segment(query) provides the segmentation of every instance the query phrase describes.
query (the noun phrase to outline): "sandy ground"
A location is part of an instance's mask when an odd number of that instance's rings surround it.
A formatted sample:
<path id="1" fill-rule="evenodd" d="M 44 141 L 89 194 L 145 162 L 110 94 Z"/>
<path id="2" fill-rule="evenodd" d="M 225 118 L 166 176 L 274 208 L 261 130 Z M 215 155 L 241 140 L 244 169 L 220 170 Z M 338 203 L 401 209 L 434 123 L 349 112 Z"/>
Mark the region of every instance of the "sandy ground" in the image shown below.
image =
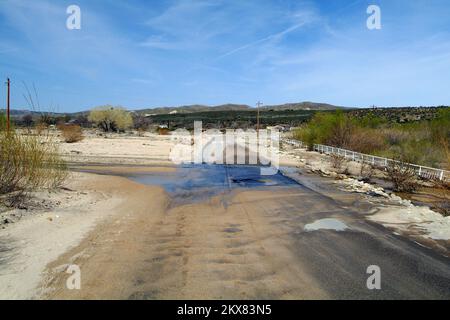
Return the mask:
<path id="1" fill-rule="evenodd" d="M 141 185 L 116 175 L 151 172 L 168 173 L 175 171 L 169 155 L 174 143 L 166 136 L 127 137 L 116 135 L 106 137 L 90 136 L 78 143 L 61 145 L 62 150 L 75 169 L 80 166 L 87 171 L 103 171 L 117 176 L 74 173 L 65 189 L 51 194 L 43 192 L 35 194 L 36 199 L 51 204 L 35 209 L 9 211 L 5 216 L 23 217 L 16 223 L 5 225 L 0 230 L 0 298 L 145 298 L 264 297 L 263 292 L 271 292 L 272 298 L 331 297 L 314 279 L 303 273 L 302 261 L 283 246 L 283 238 L 276 240 L 279 230 L 271 228 L 272 220 L 257 216 L 254 208 L 235 204 L 228 207 L 221 207 L 219 198 L 212 198 L 206 203 L 167 209 L 167 195 L 161 188 Z M 398 200 L 394 211 L 390 206 L 372 219 L 408 236 L 430 236 L 437 241 L 448 241 L 447 229 L 448 219 L 427 214 L 421 224 L 416 218 L 419 210 L 402 200 Z M 288 148 L 280 153 L 280 164 L 309 171 L 326 172 L 330 167 L 327 158 L 319 154 Z M 83 265 L 83 283 L 86 290 L 67 292 L 64 282 L 67 276 L 64 271 L 67 265 L 75 262 Z M 350 180 L 338 179 L 336 187 L 347 191 L 350 196 L 356 192 L 366 195 L 382 206 L 393 199 L 373 197 L 374 188 L 356 185 Z M 271 195 L 257 192 L 234 195 L 233 203 L 242 202 L 242 198 L 262 201 Z M 203 274 L 211 276 L 221 274 L 220 283 L 196 285 L 196 280 Z M 279 259 L 263 259 L 269 252 L 272 257 L 284 252 Z M 291 274 L 298 274 L 296 285 L 291 284 Z M 252 233 L 246 239 L 236 229 Z M 130 273 L 135 277 L 133 286 L 128 283 Z M 181 281 L 184 285 L 182 290 L 173 284 Z M 146 167 L 121 167 L 125 165 L 146 165 Z M 302 291 L 300 287 L 311 288 L 310 293 Z M 262 281 L 251 284 L 253 276 Z M 104 277 L 98 277 L 99 269 L 104 273 Z M 232 274 L 239 271 L 240 276 L 233 278 Z M 158 283 L 147 288 L 149 281 Z M 320 183 L 311 188 L 324 188 Z M 411 215 L 406 220 L 404 209 Z M 142 272 L 151 266 L 151 272 Z M 440 249 L 448 250 L 446 244 Z M 267 238 L 274 238 L 267 243 Z"/>
<path id="2" fill-rule="evenodd" d="M 154 204 L 149 211 L 147 206 L 132 216 L 120 219 L 120 233 L 113 224 L 103 226 L 102 233 L 85 239 L 82 244 L 50 265 L 53 270 L 58 270 L 62 262 L 83 252 L 83 256 L 72 260 L 82 266 L 83 286 L 81 290 L 68 291 L 65 287 L 65 276 L 56 275 L 47 298 L 94 299 L 98 298 L 115 299 L 178 299 L 249 298 L 267 295 L 279 298 L 292 298 L 291 288 L 309 288 L 307 296 L 326 297 L 317 284 L 302 275 L 302 267 L 300 263 L 292 263 L 293 259 L 279 241 L 264 240 L 271 237 L 269 221 L 254 216 L 254 212 L 243 210 L 239 203 L 242 197 L 256 196 L 250 193 L 236 196 L 232 201 L 237 203 L 226 208 L 222 206 L 220 197 L 213 198 L 207 203 L 185 205 L 164 211 L 160 204 Z M 293 273 L 297 275 L 295 285 L 290 277 Z M 259 194 L 256 198 L 267 197 L 267 194 Z M 105 271 L 99 274 L 98 267 Z"/>
<path id="3" fill-rule="evenodd" d="M 144 199 L 152 199 L 156 189 L 147 188 L 120 177 L 94 175 L 86 173 L 73 173 L 66 187 L 72 191 L 64 190 L 49 194 L 43 192 L 34 196 L 43 199 L 53 198 L 58 204 L 56 208 L 31 210 L 32 212 L 22 213 L 23 218 L 16 223 L 4 225 L 4 229 L 0 230 L 0 299 L 26 299 L 37 298 L 40 294 L 37 286 L 42 280 L 43 272 L 47 264 L 56 259 L 70 248 L 77 245 L 98 224 L 115 216 L 128 215 L 133 211 L 134 203 L 142 203 L 142 201 L 131 201 L 138 190 L 145 189 Z M 118 205 L 126 203 L 127 209 L 118 210 Z M 19 215 L 21 210 L 16 209 L 8 214 Z"/>
<path id="4" fill-rule="evenodd" d="M 95 136 L 88 136 L 83 140 L 79 142 L 70 144 L 64 143 L 59 144 L 61 151 L 69 162 L 80 163 L 132 164 L 173 165 L 169 158 L 171 148 L 173 147 L 174 143 L 169 136 L 164 136 L 152 134 L 148 134 L 142 137 L 134 136 L 126 136 L 115 134 L 110 134 L 101 137 Z"/>

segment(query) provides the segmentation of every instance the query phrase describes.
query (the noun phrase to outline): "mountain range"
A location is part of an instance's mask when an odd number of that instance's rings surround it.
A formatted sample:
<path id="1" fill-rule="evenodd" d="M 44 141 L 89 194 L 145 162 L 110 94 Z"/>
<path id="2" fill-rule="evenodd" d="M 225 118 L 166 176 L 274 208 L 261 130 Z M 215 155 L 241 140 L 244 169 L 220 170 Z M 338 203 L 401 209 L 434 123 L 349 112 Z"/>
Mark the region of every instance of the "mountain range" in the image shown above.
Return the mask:
<path id="1" fill-rule="evenodd" d="M 175 107 L 163 107 L 137 110 L 135 111 L 142 114 L 159 114 L 182 113 L 208 112 L 211 111 L 250 111 L 256 108 L 243 104 L 224 104 L 222 105 L 213 106 L 201 105 L 191 105 Z M 344 109 L 345 107 L 323 103 L 305 102 L 301 102 L 299 103 L 289 103 L 278 105 L 272 105 L 262 106 L 260 109 L 264 111 L 275 110 L 273 111 L 290 110 L 329 110 Z"/>
<path id="2" fill-rule="evenodd" d="M 248 111 L 255 110 L 255 107 L 243 104 L 226 104 L 214 106 L 196 104 L 194 105 L 188 105 L 176 107 L 161 107 L 133 110 L 133 112 L 140 114 L 151 114 L 153 115 L 177 113 L 194 113 L 199 112 L 222 111 Z M 287 110 L 328 110 L 345 109 L 346 107 L 331 105 L 332 104 L 309 102 L 301 102 L 299 103 L 289 103 L 278 105 L 271 105 L 263 106 L 259 109 L 263 111 L 268 111 L 272 110 L 276 111 Z M 23 110 L 13 109 L 15 110 L 11 110 L 11 115 L 17 117 L 22 116 L 26 114 L 39 115 L 43 112 L 37 111 Z M 49 115 L 57 116 L 58 115 L 70 114 L 75 115 L 88 113 L 88 111 L 83 111 L 81 112 L 68 113 L 58 112 L 44 112 Z M 0 109 L 0 112 L 4 112 L 4 109 Z"/>

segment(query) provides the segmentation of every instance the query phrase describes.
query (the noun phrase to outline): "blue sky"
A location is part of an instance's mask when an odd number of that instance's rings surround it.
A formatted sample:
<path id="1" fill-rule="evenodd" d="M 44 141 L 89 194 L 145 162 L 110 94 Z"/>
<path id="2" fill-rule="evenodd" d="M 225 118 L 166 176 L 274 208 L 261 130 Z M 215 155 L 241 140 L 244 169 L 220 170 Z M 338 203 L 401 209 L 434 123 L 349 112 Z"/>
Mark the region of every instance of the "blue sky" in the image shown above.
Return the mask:
<path id="1" fill-rule="evenodd" d="M 13 80 L 12 107 L 17 108 L 27 107 L 23 82 L 38 89 L 40 108 L 63 112 L 85 110 L 101 104 L 123 105 L 130 109 L 195 104 L 245 103 L 253 106 L 259 99 L 266 104 L 307 101 L 325 102 L 345 106 L 365 107 L 373 105 L 384 106 L 428 105 L 450 104 L 450 3 L 446 0 L 329 0 L 325 1 L 281 0 L 157 0 L 149 1 L 92 0 L 86 1 L 0 0 L 0 76 L 2 80 L 8 76 Z M 380 5 L 382 18 L 382 30 L 368 30 L 366 26 L 368 4 Z M 81 9 L 81 30 L 67 30 L 66 25 L 66 7 L 76 3 Z M 2 85 L 0 107 L 4 107 L 5 91 Z"/>

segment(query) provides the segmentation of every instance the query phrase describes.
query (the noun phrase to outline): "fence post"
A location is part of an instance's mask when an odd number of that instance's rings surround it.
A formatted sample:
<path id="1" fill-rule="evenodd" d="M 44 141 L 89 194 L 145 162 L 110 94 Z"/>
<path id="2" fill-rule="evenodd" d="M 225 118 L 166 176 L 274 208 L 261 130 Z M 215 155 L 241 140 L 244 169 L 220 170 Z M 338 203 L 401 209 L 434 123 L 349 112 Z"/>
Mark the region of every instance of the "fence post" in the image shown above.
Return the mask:
<path id="1" fill-rule="evenodd" d="M 372 165 L 375 165 L 375 158 L 376 157 L 372 156 Z"/>
<path id="2" fill-rule="evenodd" d="M 439 178 L 442 182 L 443 179 L 444 171 L 442 170 L 440 174 L 440 178 Z"/>

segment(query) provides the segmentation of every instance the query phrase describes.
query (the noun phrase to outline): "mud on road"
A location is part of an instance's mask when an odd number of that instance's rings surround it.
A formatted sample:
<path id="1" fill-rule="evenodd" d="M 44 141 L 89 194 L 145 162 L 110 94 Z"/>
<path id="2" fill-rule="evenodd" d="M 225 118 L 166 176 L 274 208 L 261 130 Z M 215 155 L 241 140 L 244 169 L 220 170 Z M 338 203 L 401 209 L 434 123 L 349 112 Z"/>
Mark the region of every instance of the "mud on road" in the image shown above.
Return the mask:
<path id="1" fill-rule="evenodd" d="M 282 176 L 260 176 L 258 167 L 208 166 L 185 166 L 178 169 L 151 173 L 123 173 L 131 180 L 132 196 L 119 206 L 116 217 L 100 225 L 76 247 L 72 249 L 48 266 L 47 282 L 43 283 L 44 298 L 63 299 L 331 299 L 410 299 L 450 299 L 450 260 L 409 240 L 393 234 L 382 226 L 368 221 L 363 217 L 374 209 L 360 203 L 356 195 L 348 196 L 324 194 Z M 78 264 L 81 270 L 81 290 L 68 290 L 66 286 L 68 275 L 64 271 L 68 264 Z M 377 265 L 381 268 L 382 290 L 369 290 L 366 285 L 367 269 L 371 265 Z M 346 228 L 323 227 L 323 219 L 334 219 Z M 308 225 L 322 226 L 318 228 L 304 228 Z"/>

